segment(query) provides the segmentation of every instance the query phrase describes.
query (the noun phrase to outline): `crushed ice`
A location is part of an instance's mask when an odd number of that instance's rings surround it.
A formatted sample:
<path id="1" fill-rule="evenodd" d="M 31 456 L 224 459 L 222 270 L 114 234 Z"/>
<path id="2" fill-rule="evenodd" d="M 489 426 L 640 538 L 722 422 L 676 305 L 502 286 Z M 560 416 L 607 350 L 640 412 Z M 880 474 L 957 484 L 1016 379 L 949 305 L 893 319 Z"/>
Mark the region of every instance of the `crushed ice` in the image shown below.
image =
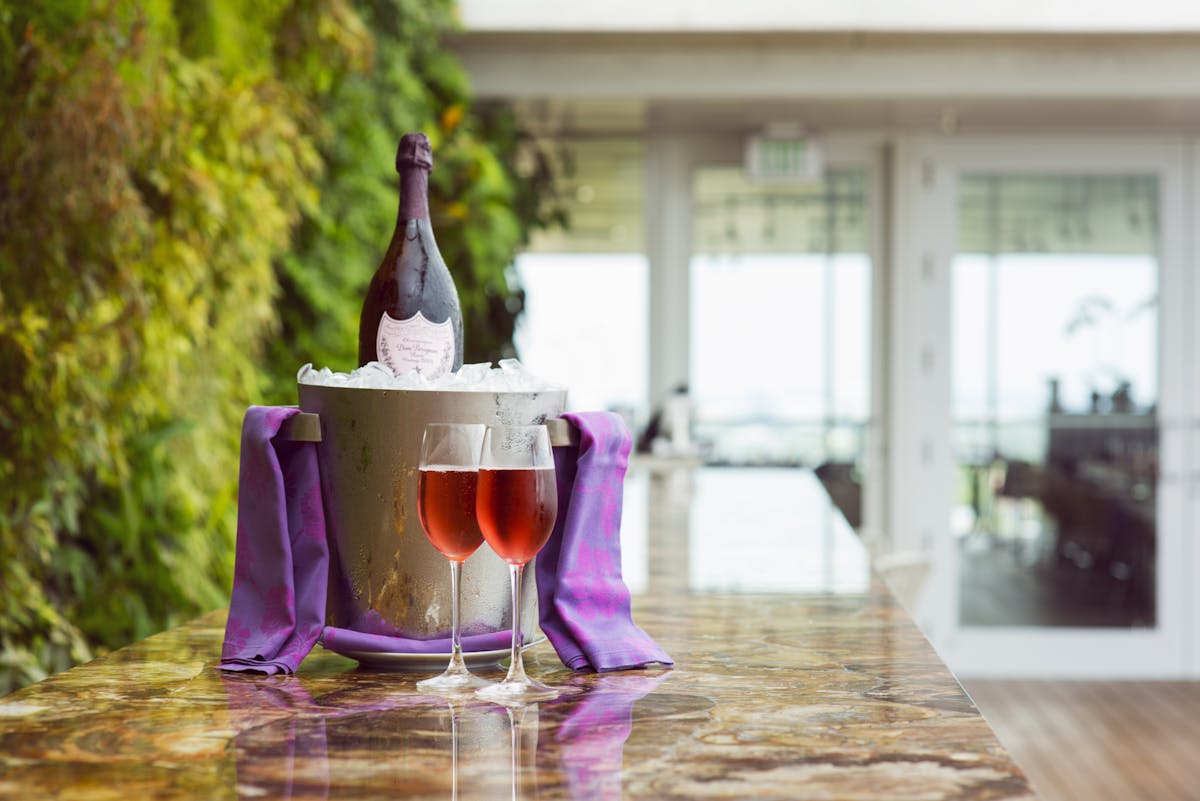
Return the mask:
<path id="1" fill-rule="evenodd" d="M 371 362 L 348 373 L 334 372 L 328 368 L 314 369 L 312 364 L 304 364 L 297 373 L 297 381 L 302 384 L 351 388 L 398 390 L 509 392 L 536 392 L 563 388 L 531 373 L 517 359 L 503 359 L 494 368 L 490 363 L 466 364 L 458 370 L 431 380 L 415 371 L 399 376 L 395 375 L 389 366 L 379 362 Z"/>

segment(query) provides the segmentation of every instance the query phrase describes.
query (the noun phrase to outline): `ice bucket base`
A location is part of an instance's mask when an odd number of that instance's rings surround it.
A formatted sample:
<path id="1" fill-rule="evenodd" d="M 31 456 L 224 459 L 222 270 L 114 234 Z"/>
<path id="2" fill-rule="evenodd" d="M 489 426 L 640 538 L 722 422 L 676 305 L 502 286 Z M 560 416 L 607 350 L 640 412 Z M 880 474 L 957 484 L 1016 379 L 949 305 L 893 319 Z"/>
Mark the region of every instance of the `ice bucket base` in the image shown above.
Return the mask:
<path id="1" fill-rule="evenodd" d="M 365 667 L 396 672 L 439 672 L 445 668 L 450 658 L 450 653 L 389 653 L 326 649 L 357 661 Z M 499 666 L 502 660 L 509 659 L 510 648 L 462 653 L 464 661 L 469 668 L 482 669 Z M 528 640 L 522 648 L 523 653 L 547 640 L 540 632 L 536 637 Z"/>

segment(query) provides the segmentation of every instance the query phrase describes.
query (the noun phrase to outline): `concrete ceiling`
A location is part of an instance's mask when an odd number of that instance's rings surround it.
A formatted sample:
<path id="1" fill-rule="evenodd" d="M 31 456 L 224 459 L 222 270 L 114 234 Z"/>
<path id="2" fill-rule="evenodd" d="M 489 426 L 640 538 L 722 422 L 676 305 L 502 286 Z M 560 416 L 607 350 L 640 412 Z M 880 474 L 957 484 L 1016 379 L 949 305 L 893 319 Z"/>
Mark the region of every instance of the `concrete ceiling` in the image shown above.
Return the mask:
<path id="1" fill-rule="evenodd" d="M 779 120 L 830 130 L 918 131 L 939 133 L 1032 131 L 1099 132 L 1192 132 L 1200 129 L 1200 34 L 1117 35 L 713 34 L 493 33 L 461 33 L 450 41 L 469 71 L 477 96 L 512 101 L 532 128 L 574 136 L 619 136 L 654 131 L 743 133 Z"/>

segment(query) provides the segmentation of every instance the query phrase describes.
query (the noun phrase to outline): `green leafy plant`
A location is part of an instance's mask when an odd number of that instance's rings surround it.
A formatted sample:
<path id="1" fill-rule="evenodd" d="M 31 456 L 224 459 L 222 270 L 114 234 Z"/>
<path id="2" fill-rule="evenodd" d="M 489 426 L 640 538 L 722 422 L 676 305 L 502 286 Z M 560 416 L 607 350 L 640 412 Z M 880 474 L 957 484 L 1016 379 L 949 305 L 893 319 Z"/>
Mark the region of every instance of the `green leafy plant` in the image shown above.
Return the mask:
<path id="1" fill-rule="evenodd" d="M 234 488 L 228 479 L 236 462 L 240 413 L 259 392 L 259 339 L 273 325 L 274 255 L 286 249 L 303 205 L 316 205 L 317 151 L 292 118 L 287 94 L 266 75 L 225 76 L 211 65 L 188 59 L 161 36 L 170 28 L 117 4 L 98 10 L 63 7 L 25 23 L 15 54 L 16 67 L 3 94 L 5 126 L 0 141 L 0 372 L 5 380 L 0 412 L 1 568 L 5 613 L 0 619 L 0 647 L 22 681 L 151 632 L 194 610 L 218 606 L 226 596 L 232 554 Z"/>

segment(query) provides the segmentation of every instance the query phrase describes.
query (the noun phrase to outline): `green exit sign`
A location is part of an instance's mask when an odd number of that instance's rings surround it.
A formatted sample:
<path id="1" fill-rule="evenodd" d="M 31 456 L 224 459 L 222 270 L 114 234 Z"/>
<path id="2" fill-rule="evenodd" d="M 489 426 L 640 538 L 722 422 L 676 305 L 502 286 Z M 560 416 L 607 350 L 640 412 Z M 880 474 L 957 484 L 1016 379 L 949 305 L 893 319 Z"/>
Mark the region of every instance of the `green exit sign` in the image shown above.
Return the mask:
<path id="1" fill-rule="evenodd" d="M 816 181 L 822 178 L 824 164 L 818 143 L 809 136 L 780 137 L 776 136 L 756 136 L 748 140 L 746 151 L 746 171 L 749 177 L 757 180 L 778 181 Z"/>

